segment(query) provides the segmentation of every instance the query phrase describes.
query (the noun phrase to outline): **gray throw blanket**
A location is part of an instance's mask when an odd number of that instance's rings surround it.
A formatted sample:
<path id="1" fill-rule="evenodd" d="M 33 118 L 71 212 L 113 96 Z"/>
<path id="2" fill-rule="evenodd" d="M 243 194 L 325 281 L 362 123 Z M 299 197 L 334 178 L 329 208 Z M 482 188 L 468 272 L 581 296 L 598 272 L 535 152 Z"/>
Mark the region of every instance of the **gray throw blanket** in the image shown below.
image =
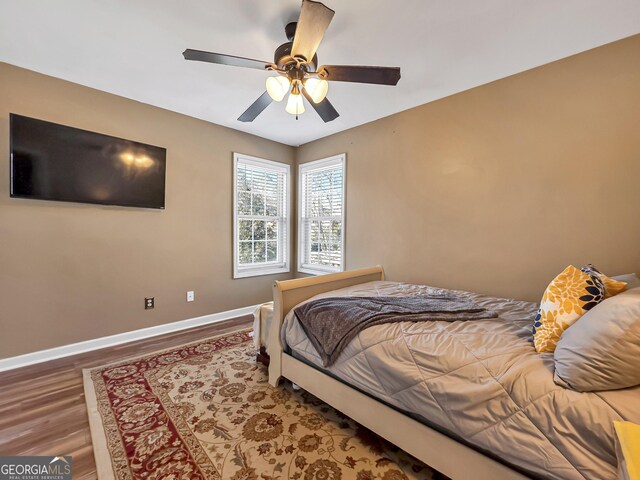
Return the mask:
<path id="1" fill-rule="evenodd" d="M 332 365 L 348 343 L 364 329 L 379 324 L 406 321 L 432 321 L 439 320 L 448 321 L 485 319 L 498 317 L 496 313 L 469 302 L 450 295 L 425 295 L 423 296 L 397 297 L 331 297 L 314 300 L 294 309 L 294 314 L 302 326 L 309 339 L 320 355 L 325 367 Z"/>

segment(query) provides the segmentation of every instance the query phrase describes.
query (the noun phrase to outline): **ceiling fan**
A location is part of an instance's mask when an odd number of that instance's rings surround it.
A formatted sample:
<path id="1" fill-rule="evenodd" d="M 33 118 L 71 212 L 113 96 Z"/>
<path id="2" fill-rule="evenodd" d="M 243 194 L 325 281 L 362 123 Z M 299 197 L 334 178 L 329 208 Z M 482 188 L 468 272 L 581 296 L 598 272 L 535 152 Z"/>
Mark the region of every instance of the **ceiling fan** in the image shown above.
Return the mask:
<path id="1" fill-rule="evenodd" d="M 324 122 L 330 122 L 340 115 L 326 97 L 328 90 L 328 81 L 338 81 L 388 85 L 396 85 L 400 78 L 400 67 L 336 65 L 324 65 L 319 67 L 316 51 L 335 13 L 323 4 L 312 0 L 303 0 L 298 22 L 289 23 L 284 30 L 289 41 L 279 46 L 275 51 L 273 63 L 246 58 L 197 50 L 188 49 L 183 52 L 184 59 L 227 65 L 273 71 L 279 75 L 266 79 L 266 90 L 237 120 L 244 122 L 251 122 L 273 101 L 279 102 L 290 92 L 286 107 L 288 113 L 298 116 L 305 111 L 303 95 Z"/>

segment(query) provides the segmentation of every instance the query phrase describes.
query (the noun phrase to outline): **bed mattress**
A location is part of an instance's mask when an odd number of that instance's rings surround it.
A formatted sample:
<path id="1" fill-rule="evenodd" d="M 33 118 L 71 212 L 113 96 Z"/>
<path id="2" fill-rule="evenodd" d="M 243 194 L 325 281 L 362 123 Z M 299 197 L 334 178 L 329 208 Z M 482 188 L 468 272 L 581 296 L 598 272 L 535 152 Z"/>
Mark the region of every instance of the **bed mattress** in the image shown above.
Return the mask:
<path id="1" fill-rule="evenodd" d="M 537 308 L 535 303 L 496 298 L 468 292 L 452 291 L 461 296 L 498 313 L 498 318 L 469 321 L 403 322 L 379 325 L 366 329 L 351 341 L 332 366 L 324 370 L 320 358 L 291 311 L 285 319 L 282 332 L 283 343 L 298 357 L 354 387 L 422 420 L 435 427 L 538 478 L 563 479 L 614 479 L 617 475 L 613 420 L 625 420 L 640 423 L 640 387 L 616 391 L 579 393 L 556 385 L 553 380 L 553 355 L 536 353 L 532 343 L 531 324 Z M 403 296 L 453 292 L 432 287 L 384 281 L 368 283 L 326 293 L 313 298 L 336 296 Z"/>

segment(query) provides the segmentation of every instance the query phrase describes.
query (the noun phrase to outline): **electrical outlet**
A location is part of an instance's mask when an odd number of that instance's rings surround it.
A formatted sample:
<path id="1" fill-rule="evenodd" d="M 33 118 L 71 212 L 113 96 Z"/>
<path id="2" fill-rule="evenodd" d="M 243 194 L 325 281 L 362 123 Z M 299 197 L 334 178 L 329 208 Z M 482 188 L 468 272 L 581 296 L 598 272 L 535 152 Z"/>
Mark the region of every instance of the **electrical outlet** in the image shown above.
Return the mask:
<path id="1" fill-rule="evenodd" d="M 187 302 L 193 302 L 195 299 L 195 292 L 193 291 L 188 291 L 186 295 L 186 298 Z"/>
<path id="2" fill-rule="evenodd" d="M 154 297 L 146 297 L 145 300 L 145 310 L 152 309 L 154 309 Z"/>

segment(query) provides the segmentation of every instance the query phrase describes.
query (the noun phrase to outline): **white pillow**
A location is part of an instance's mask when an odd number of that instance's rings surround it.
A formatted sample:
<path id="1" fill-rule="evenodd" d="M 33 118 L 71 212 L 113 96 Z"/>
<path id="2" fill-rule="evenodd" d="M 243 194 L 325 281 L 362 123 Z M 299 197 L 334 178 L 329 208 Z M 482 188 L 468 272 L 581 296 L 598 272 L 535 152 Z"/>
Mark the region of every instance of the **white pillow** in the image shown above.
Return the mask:
<path id="1" fill-rule="evenodd" d="M 558 384 L 580 392 L 620 389 L 640 385 L 640 288 L 635 288 L 606 299 L 588 311 L 584 315 L 562 334 L 554 353 L 555 365 L 554 381 Z"/>
<path id="2" fill-rule="evenodd" d="M 612 277 L 611 278 L 617 281 L 622 281 L 627 283 L 626 290 L 629 290 L 640 287 L 640 279 L 636 273 L 629 273 Z"/>

